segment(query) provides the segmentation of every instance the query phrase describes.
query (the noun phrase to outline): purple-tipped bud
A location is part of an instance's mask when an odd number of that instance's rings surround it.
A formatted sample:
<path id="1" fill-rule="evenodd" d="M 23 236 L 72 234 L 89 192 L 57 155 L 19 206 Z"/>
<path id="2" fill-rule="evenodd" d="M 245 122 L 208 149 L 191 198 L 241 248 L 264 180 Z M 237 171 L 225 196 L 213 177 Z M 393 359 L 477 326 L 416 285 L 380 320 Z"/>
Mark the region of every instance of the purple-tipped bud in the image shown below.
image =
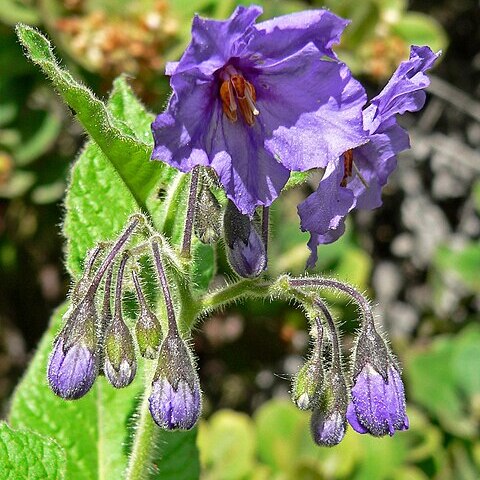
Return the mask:
<path id="1" fill-rule="evenodd" d="M 340 443 L 344 437 L 346 432 L 346 422 L 345 415 L 337 411 L 333 411 L 327 412 L 317 408 L 313 413 L 311 419 L 311 433 L 313 439 L 317 445 L 331 447 Z"/>
<path id="2" fill-rule="evenodd" d="M 104 352 L 105 356 L 103 365 L 104 373 L 109 382 L 116 388 L 123 388 L 129 385 L 133 380 L 135 376 L 137 368 L 133 339 L 128 328 L 123 320 L 115 316 L 105 335 Z"/>
<path id="3" fill-rule="evenodd" d="M 409 426 L 409 421 L 406 413 L 405 394 L 402 380 L 396 366 L 392 365 L 388 368 L 388 372 L 386 380 L 372 365 L 367 364 L 356 378 L 352 391 L 352 399 L 348 407 L 347 416 L 349 422 L 355 431 L 362 434 L 369 433 L 375 436 L 393 435 L 396 430 L 406 430 Z"/>
<path id="4" fill-rule="evenodd" d="M 201 396 L 199 380 L 189 351 L 183 340 L 176 334 L 169 333 L 164 340 L 161 347 L 158 367 L 152 385 L 152 392 L 149 398 L 151 415 L 156 423 L 162 428 L 169 430 L 187 430 L 193 428 L 197 421 L 201 412 Z"/>
<path id="5" fill-rule="evenodd" d="M 351 394 L 351 401 L 348 407 L 347 418 L 352 427 L 359 433 L 369 433 L 375 436 L 393 435 L 396 430 L 406 430 L 410 426 L 406 412 L 406 406 L 404 389 L 399 370 L 390 353 L 385 343 L 375 330 L 374 326 L 371 324 L 366 326 L 359 336 L 355 353 L 353 383 Z"/>
<path id="6" fill-rule="evenodd" d="M 47 375 L 48 381 L 54 393 L 65 399 L 78 399 L 87 393 L 92 386 L 98 374 L 98 340 L 95 327 L 97 318 L 94 301 L 86 298 L 74 308 L 69 311 L 64 328 L 55 340 L 53 350 L 48 363 Z"/>
<path id="7" fill-rule="evenodd" d="M 318 405 L 314 410 L 311 419 L 311 432 L 313 440 L 320 446 L 332 447 L 340 443 L 345 436 L 347 425 L 346 414 L 348 398 L 347 394 L 347 390 L 343 373 L 335 365 L 335 369 L 330 372 L 327 376 L 324 389 L 321 394 L 321 398 Z"/>
<path id="8" fill-rule="evenodd" d="M 248 216 L 242 214 L 230 200 L 226 208 L 224 218 L 224 233 L 227 257 L 233 269 L 239 276 L 247 278 L 254 278 L 258 276 L 266 269 L 267 261 L 265 246 L 253 222 Z"/>

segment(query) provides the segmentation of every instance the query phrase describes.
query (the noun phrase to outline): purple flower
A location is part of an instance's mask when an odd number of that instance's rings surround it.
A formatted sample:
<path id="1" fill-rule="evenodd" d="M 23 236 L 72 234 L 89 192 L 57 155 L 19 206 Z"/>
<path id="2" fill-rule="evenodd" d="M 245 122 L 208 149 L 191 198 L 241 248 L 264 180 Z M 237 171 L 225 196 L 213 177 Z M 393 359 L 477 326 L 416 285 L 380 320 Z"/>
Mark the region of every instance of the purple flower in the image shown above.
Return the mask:
<path id="1" fill-rule="evenodd" d="M 317 257 L 316 251 L 319 244 L 331 243 L 339 238 L 344 232 L 345 228 L 344 222 L 346 216 L 353 208 L 372 209 L 381 205 L 381 191 L 389 176 L 396 167 L 396 154 L 409 148 L 409 140 L 407 132 L 397 124 L 396 115 L 420 110 L 424 106 L 426 95 L 424 90 L 430 83 L 425 71 L 431 68 L 439 55 L 432 52 L 429 47 L 412 46 L 409 60 L 401 63 L 381 93 L 370 101 L 370 105 L 363 111 L 363 125 L 368 134 L 368 142 L 344 153 L 339 159 L 328 166 L 317 190 L 298 206 L 302 231 L 310 231 L 311 237 L 308 245 L 312 253 L 308 263 L 310 267 L 315 265 Z"/>
<path id="2" fill-rule="evenodd" d="M 54 393 L 65 399 L 77 399 L 88 393 L 96 378 L 99 370 L 97 348 L 97 338 L 95 329 L 96 311 L 93 302 L 85 298 L 79 305 L 68 311 L 66 325 L 55 340 L 53 350 L 49 359 L 47 371 L 47 379 Z"/>
<path id="3" fill-rule="evenodd" d="M 170 430 L 180 429 L 187 430 L 193 428 L 201 413 L 201 398 L 200 383 L 189 352 L 185 343 L 177 333 L 169 332 L 163 342 L 160 350 L 158 367 L 152 385 L 152 390 L 149 400 L 149 408 L 154 421 L 162 428 Z"/>
<path id="4" fill-rule="evenodd" d="M 399 372 L 394 365 L 389 365 L 387 378 L 383 377 L 371 364 L 367 363 L 356 378 L 352 391 L 352 398 L 347 410 L 347 418 L 353 429 L 362 434 L 369 433 L 375 436 L 393 435 L 396 430 L 406 430 L 410 426 L 406 412 L 404 388 Z"/>
<path id="5" fill-rule="evenodd" d="M 260 7 L 238 7 L 227 21 L 219 21 L 195 17 L 192 26 L 192 40 L 179 62 L 166 66 L 173 93 L 165 113 L 158 115 L 152 126 L 155 143 L 152 159 L 163 161 L 184 172 L 190 171 L 195 165 L 211 166 L 215 169 L 227 195 L 242 213 L 251 216 L 258 205 L 270 205 L 280 193 L 292 170 L 302 171 L 317 167 L 325 167 L 344 152 L 366 142 L 361 113 L 365 100 L 365 90 L 351 76 L 349 69 L 337 59 L 332 50 L 348 22 L 327 11 L 319 10 L 306 11 L 280 17 L 256 24 L 255 20 L 262 12 Z"/>

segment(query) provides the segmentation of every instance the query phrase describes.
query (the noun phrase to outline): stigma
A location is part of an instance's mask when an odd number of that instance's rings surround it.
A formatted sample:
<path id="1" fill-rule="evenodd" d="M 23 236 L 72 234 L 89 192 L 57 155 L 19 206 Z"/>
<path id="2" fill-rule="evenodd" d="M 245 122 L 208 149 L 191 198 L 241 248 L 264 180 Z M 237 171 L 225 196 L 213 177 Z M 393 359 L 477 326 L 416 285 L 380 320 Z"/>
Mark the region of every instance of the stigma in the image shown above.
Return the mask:
<path id="1" fill-rule="evenodd" d="M 222 103 L 222 107 L 224 113 L 231 122 L 236 122 L 238 118 L 238 109 L 246 122 L 251 127 L 255 122 L 255 117 L 259 115 L 259 111 L 256 106 L 256 94 L 255 89 L 252 84 L 245 79 L 242 74 L 238 72 L 235 68 L 230 65 L 223 70 L 221 77 L 220 96 Z"/>

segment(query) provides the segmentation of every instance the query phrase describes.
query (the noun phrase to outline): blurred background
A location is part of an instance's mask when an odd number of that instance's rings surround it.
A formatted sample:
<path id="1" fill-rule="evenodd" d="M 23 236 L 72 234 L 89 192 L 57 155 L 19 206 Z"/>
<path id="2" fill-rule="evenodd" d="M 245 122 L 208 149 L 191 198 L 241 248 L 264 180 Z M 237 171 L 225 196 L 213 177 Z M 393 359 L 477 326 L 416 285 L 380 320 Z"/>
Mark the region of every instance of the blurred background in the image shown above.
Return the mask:
<path id="1" fill-rule="evenodd" d="M 349 219 L 347 233 L 335 244 L 320 248 L 317 270 L 354 283 L 376 301 L 379 321 L 391 337 L 393 347 L 403 363 L 412 429 L 382 441 L 349 433 L 339 448 L 319 449 L 309 440 L 308 417 L 287 402 L 290 379 L 308 352 L 309 340 L 302 312 L 282 303 L 244 302 L 206 320 L 195 338 L 205 396 L 205 417 L 198 434 L 206 479 L 320 479 L 327 478 L 384 479 L 479 479 L 480 475 L 480 141 L 480 11 L 477 0 L 304 0 L 255 1 L 264 7 L 265 18 L 307 8 L 327 7 L 352 21 L 336 51 L 366 86 L 371 98 L 382 87 L 400 61 L 407 58 L 410 44 L 427 44 L 434 50 L 443 49 L 443 56 L 434 71 L 425 110 L 401 120 L 411 133 L 412 149 L 400 156 L 398 168 L 384 191 L 384 207 L 372 212 L 358 212 Z M 194 12 L 225 19 L 239 2 L 231 0 L 3 0 L 0 12 L 0 368 L 0 417 L 6 416 L 10 394 L 24 371 L 54 307 L 63 301 L 70 285 L 63 263 L 61 230 L 62 204 L 70 168 L 85 139 L 80 126 L 38 70 L 24 58 L 12 28 L 17 21 L 35 25 L 50 36 L 67 68 L 103 98 L 107 95 L 114 77 L 126 71 L 136 92 L 154 113 L 162 110 L 168 97 L 168 81 L 163 75 L 166 60 L 177 60 L 189 40 L 191 18 Z M 316 178 L 303 188 L 288 192 L 274 207 L 269 272 L 301 274 L 308 254 L 306 243 L 308 236 L 299 232 L 296 205 L 315 185 Z M 357 325 L 354 308 L 341 299 L 328 297 L 343 325 L 346 353 Z"/>

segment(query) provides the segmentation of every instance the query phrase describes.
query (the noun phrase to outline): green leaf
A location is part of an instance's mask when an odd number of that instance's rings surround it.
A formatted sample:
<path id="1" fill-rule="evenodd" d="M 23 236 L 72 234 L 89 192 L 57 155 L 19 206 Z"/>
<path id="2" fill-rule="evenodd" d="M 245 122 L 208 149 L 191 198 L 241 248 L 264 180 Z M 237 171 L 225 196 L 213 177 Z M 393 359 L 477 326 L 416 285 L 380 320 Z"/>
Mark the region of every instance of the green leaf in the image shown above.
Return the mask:
<path id="1" fill-rule="evenodd" d="M 212 480 L 231 480 L 247 478 L 251 477 L 255 461 L 256 446 L 255 429 L 252 420 L 245 414 L 227 410 L 222 410 L 214 414 L 208 421 L 201 424 L 199 430 L 198 442 L 202 457 L 202 464 L 207 473 L 208 478 Z"/>
<path id="2" fill-rule="evenodd" d="M 13 430 L 7 424 L 2 422 L 0 425 L 0 472 L 2 480 L 59 480 L 64 479 L 65 467 L 64 469 L 65 456 L 64 452 L 58 444 L 50 438 L 44 437 L 34 432 L 26 430 Z"/>
<path id="3" fill-rule="evenodd" d="M 164 231 L 166 213 L 170 204 L 159 199 L 157 194 L 160 189 L 166 189 L 168 198 L 175 198 L 177 180 L 186 176 L 160 162 L 150 162 L 148 158 L 138 158 L 136 162 L 130 164 L 131 172 L 125 171 L 125 165 L 117 158 L 113 160 L 105 154 L 97 144 L 90 141 L 76 162 L 72 170 L 69 189 L 66 200 L 66 215 L 64 223 L 64 234 L 67 239 L 67 265 L 71 274 L 77 277 L 82 269 L 82 263 L 87 251 L 98 241 L 107 240 L 119 233 L 130 215 L 138 210 L 148 214 L 159 231 Z M 113 114 L 112 121 L 124 132 L 138 139 L 151 137 L 149 126 L 153 117 L 145 109 L 135 96 L 126 81 L 125 77 L 120 77 L 114 81 L 114 88 L 108 102 L 108 109 Z M 171 221 L 177 230 L 181 228 L 184 206 L 176 204 L 178 216 Z M 126 175 L 133 178 L 127 182 L 123 180 Z M 143 181 L 145 175 L 149 177 L 148 182 Z"/>
<path id="4" fill-rule="evenodd" d="M 432 17 L 422 13 L 414 12 L 407 12 L 404 16 L 400 18 L 399 22 L 392 27 L 392 31 L 404 39 L 407 45 L 428 45 L 434 51 L 445 49 L 448 45 L 448 41 L 447 36 L 440 24 L 435 21 Z"/>
<path id="5" fill-rule="evenodd" d="M 210 245 L 205 245 L 199 241 L 194 243 L 192 250 L 193 252 L 194 263 L 192 267 L 192 280 L 196 289 L 201 292 L 207 290 L 210 283 L 213 278 L 215 271 L 215 259 L 214 248 Z"/>
<path id="6" fill-rule="evenodd" d="M 445 271 L 453 273 L 470 289 L 476 292 L 480 292 L 480 279 L 478 273 L 480 269 L 480 244 L 477 242 L 464 245 L 460 250 L 456 250 L 446 247 L 439 248 L 435 260 L 436 267 L 441 271 Z"/>
<path id="7" fill-rule="evenodd" d="M 170 432 L 161 430 L 157 437 L 157 444 L 159 447 L 159 458 L 154 458 L 153 463 L 155 464 L 154 473 L 151 478 L 161 480 L 192 480 L 200 477 L 200 464 L 198 451 L 196 446 L 197 428 L 189 431 L 182 431 Z"/>
<path id="8" fill-rule="evenodd" d="M 308 180 L 312 172 L 313 171 L 307 171 L 303 172 L 291 172 L 291 173 L 287 182 L 282 191 L 286 191 L 304 183 Z"/>
<path id="9" fill-rule="evenodd" d="M 66 401 L 54 395 L 47 383 L 46 372 L 48 359 L 54 337 L 60 326 L 62 315 L 66 309 L 64 305 L 54 315 L 51 326 L 44 336 L 26 374 L 14 394 L 9 419 L 13 427 L 30 429 L 53 438 L 66 451 L 66 478 L 84 478 L 107 479 L 121 477 L 126 467 L 127 457 L 123 447 L 127 440 L 126 426 L 129 419 L 134 414 L 135 400 L 142 388 L 142 371 L 138 372 L 135 381 L 128 388 L 117 390 L 110 386 L 103 377 L 98 378 L 92 390 L 82 399 L 74 401 Z"/>
<path id="10" fill-rule="evenodd" d="M 20 24 L 16 28 L 17 34 L 30 59 L 39 66 L 49 78 L 66 103 L 74 110 L 79 120 L 106 157 L 115 168 L 117 173 L 136 201 L 140 209 L 149 210 L 148 200 L 152 199 L 164 166 L 160 162 L 149 163 L 152 147 L 151 136 L 145 128 L 145 124 L 152 118 L 143 108 L 135 98 L 123 77 L 116 81 L 110 104 L 114 114 L 82 84 L 76 81 L 69 72 L 60 67 L 54 55 L 50 44 L 44 36 L 32 27 Z"/>
<path id="11" fill-rule="evenodd" d="M 419 404 L 425 408 L 440 421 L 444 429 L 458 436 L 471 437 L 476 436 L 476 426 L 474 421 L 465 414 L 464 395 L 460 388 L 465 388 L 465 381 L 460 379 L 466 374 L 471 375 L 478 371 L 479 366 L 474 364 L 465 369 L 459 367 L 458 360 L 465 357 L 456 347 L 457 342 L 447 335 L 435 340 L 426 351 L 414 352 L 407 358 L 408 362 L 406 372 L 410 389 L 410 396 Z M 436 395 L 431 395 L 433 390 Z M 471 352 L 464 354 L 469 356 Z"/>

